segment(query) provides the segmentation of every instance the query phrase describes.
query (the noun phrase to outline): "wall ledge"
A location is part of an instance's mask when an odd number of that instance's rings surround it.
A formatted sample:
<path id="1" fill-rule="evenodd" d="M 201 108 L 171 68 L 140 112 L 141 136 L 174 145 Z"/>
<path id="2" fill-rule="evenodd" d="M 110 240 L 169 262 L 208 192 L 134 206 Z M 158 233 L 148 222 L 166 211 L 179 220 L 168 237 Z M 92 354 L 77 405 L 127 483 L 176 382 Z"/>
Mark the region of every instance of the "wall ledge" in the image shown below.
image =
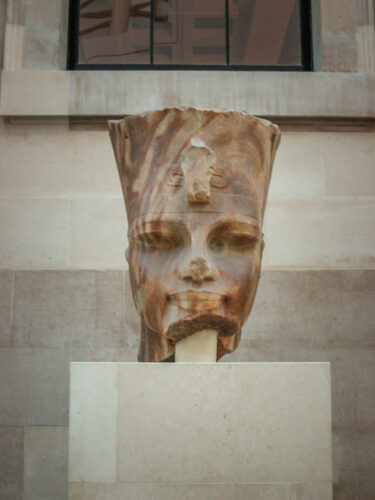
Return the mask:
<path id="1" fill-rule="evenodd" d="M 11 118 L 24 117 L 51 117 L 104 118 L 120 116 L 167 107 L 192 106 L 212 108 L 228 108 L 245 111 L 259 116 L 302 121 L 309 118 L 325 120 L 351 119 L 369 121 L 375 120 L 375 73 L 329 73 L 198 71 L 31 71 L 3 71 L 1 77 L 0 116 Z"/>

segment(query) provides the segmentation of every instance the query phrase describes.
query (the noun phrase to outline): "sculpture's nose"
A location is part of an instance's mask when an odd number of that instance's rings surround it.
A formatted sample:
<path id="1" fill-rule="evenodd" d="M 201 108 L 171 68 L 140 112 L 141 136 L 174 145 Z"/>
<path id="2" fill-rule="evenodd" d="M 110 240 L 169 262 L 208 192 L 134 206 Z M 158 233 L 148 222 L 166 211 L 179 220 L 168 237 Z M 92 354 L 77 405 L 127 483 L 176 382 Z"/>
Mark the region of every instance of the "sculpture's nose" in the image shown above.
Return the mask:
<path id="1" fill-rule="evenodd" d="M 202 257 L 196 257 L 191 259 L 189 263 L 181 269 L 178 273 L 178 278 L 182 280 L 187 280 L 189 279 L 196 283 L 201 283 L 206 280 L 212 281 L 217 279 L 219 275 L 218 270 L 214 266 L 210 265 L 206 259 Z"/>

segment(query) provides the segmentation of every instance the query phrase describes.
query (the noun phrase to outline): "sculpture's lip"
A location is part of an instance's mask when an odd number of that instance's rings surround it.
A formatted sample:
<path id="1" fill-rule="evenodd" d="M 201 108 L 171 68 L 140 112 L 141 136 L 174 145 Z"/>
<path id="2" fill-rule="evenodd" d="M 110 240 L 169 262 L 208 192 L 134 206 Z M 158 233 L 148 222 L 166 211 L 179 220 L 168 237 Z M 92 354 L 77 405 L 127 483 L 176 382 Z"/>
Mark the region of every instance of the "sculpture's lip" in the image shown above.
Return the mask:
<path id="1" fill-rule="evenodd" d="M 171 300 L 197 299 L 202 300 L 223 300 L 225 297 L 225 295 L 216 292 L 201 290 L 188 290 L 186 291 L 173 293 L 166 296 Z"/>
<path id="2" fill-rule="evenodd" d="M 179 292 L 167 295 L 167 300 L 171 303 L 184 310 L 191 311 L 199 311 L 204 309 L 207 310 L 219 307 L 226 301 L 226 296 L 222 294 L 214 292 L 201 290 L 187 290 L 189 291 Z"/>

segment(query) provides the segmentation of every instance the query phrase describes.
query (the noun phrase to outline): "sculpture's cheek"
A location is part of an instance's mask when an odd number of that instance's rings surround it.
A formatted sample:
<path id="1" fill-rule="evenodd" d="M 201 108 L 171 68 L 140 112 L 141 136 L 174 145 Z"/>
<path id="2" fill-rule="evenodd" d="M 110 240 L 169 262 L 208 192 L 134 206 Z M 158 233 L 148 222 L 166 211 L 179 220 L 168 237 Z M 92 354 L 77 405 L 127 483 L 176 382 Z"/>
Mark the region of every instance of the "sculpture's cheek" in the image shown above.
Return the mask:
<path id="1" fill-rule="evenodd" d="M 130 253 L 130 272 L 133 295 L 138 312 L 142 315 L 147 326 L 155 332 L 161 332 L 162 320 L 168 305 L 167 301 L 170 276 L 173 272 L 172 257 L 166 252 L 148 251 L 136 249 L 132 249 Z"/>
<path id="2" fill-rule="evenodd" d="M 226 315 L 242 325 L 246 320 L 251 310 L 257 288 L 260 274 L 261 262 L 261 251 L 244 253 L 239 259 L 238 255 L 236 260 L 230 259 L 225 262 L 217 263 L 220 268 L 220 279 L 218 285 L 223 287 L 223 292 L 228 298 Z M 237 265 L 232 265 L 234 261 Z"/>

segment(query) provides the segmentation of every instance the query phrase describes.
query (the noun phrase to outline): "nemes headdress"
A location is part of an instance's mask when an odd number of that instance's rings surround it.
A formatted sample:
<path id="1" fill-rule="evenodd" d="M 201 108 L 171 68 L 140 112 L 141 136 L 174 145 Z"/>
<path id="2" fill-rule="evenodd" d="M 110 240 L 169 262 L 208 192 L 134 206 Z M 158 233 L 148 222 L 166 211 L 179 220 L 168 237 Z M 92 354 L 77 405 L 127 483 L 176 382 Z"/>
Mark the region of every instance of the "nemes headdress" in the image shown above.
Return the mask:
<path id="1" fill-rule="evenodd" d="M 280 134 L 277 126 L 265 120 L 254 117 L 244 112 L 211 110 L 191 108 L 171 108 L 127 117 L 121 120 L 109 122 L 110 132 L 123 190 L 129 224 L 137 217 L 151 213 L 198 211 L 225 212 L 227 206 L 235 207 L 238 212 L 255 216 L 262 222 L 274 156 L 279 142 Z M 249 203 L 250 198 L 257 199 L 258 213 L 254 214 L 254 204 Z"/>

